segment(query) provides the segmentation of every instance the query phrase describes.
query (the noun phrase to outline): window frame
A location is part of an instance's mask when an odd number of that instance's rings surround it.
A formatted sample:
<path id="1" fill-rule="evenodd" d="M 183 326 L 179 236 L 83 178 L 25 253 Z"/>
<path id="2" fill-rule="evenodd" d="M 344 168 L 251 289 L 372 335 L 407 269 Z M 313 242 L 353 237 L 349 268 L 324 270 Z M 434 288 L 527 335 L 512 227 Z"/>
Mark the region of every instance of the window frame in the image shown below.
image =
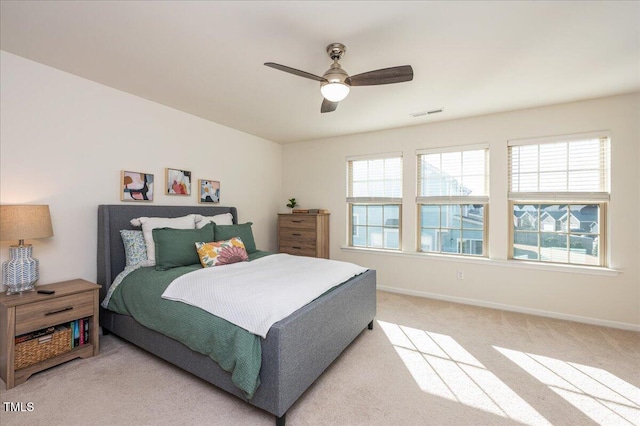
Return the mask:
<path id="1" fill-rule="evenodd" d="M 394 251 L 402 251 L 402 204 L 392 203 L 387 203 L 383 204 L 379 203 L 348 203 L 349 220 L 348 229 L 348 246 L 352 248 L 363 249 L 387 250 Z M 372 206 L 381 206 L 383 209 L 387 206 L 398 206 L 399 214 L 398 226 L 384 226 L 384 222 L 382 226 L 369 225 L 368 223 L 364 225 L 354 225 L 367 228 L 372 227 L 381 227 L 383 230 L 383 235 L 385 229 L 398 229 L 398 249 L 384 247 L 384 242 L 382 247 L 376 247 L 368 244 L 364 246 L 356 245 L 353 244 L 353 234 L 354 236 L 353 227 L 354 227 L 353 220 L 354 217 L 353 212 L 353 206 L 363 206 L 367 207 Z M 366 237 L 368 241 L 368 232 Z"/>
<path id="2" fill-rule="evenodd" d="M 442 254 L 456 256 L 479 258 L 488 258 L 488 247 L 489 187 L 489 153 L 490 149 L 489 144 L 477 144 L 471 145 L 457 146 L 416 150 L 417 173 L 416 182 L 416 206 L 417 210 L 416 235 L 416 249 L 417 253 L 434 254 Z M 462 153 L 470 151 L 484 151 L 484 195 L 441 195 L 435 196 L 421 195 L 423 178 L 422 171 L 422 156 L 433 154 Z M 422 229 L 436 229 L 440 232 L 444 230 L 459 230 L 462 238 L 464 227 L 461 219 L 460 228 L 443 227 L 441 221 L 438 227 L 422 227 L 422 206 L 438 206 L 442 215 L 442 206 L 458 205 L 461 209 L 466 205 L 483 205 L 482 242 L 482 254 L 465 253 L 460 244 L 458 252 L 443 251 L 441 246 L 436 250 L 422 250 Z M 461 162 L 461 172 L 464 176 L 464 162 Z"/>
<path id="3" fill-rule="evenodd" d="M 531 262 L 543 264 L 564 265 L 575 267 L 608 267 L 610 259 L 608 239 L 610 198 L 611 188 L 611 137 L 609 132 L 603 131 L 516 140 L 510 140 L 507 144 L 507 153 L 509 236 L 508 257 L 509 261 L 526 262 Z M 541 244 L 539 236 L 538 242 L 538 259 L 521 259 L 515 258 L 515 238 L 516 232 L 514 218 L 514 207 L 521 204 L 530 205 L 564 205 L 568 206 L 583 205 L 598 205 L 599 210 L 598 255 L 598 264 L 576 263 L 570 262 L 570 251 L 571 235 L 575 235 L 568 226 L 566 233 L 568 244 L 567 250 L 568 254 L 566 262 L 555 260 L 542 260 L 540 253 Z M 516 146 L 535 145 L 539 146 L 547 144 L 566 142 L 568 151 L 570 142 L 586 141 L 600 138 L 599 157 L 600 191 L 564 191 L 545 192 L 541 191 L 525 191 L 519 192 L 513 191 L 513 170 L 512 147 Z M 536 233 L 540 236 L 544 232 L 551 231 L 541 231 L 539 224 Z M 540 172 L 540 157 L 538 157 L 538 175 Z M 569 173 L 572 169 L 568 168 L 560 172 Z M 568 153 L 566 162 L 570 164 L 570 158 Z M 552 231 L 560 235 L 564 232 Z M 538 190 L 540 185 L 540 178 L 538 178 Z"/>
<path id="4" fill-rule="evenodd" d="M 396 252 L 402 251 L 402 214 L 403 200 L 402 193 L 404 185 L 403 166 L 404 157 L 402 152 L 389 152 L 386 153 L 356 156 L 347 156 L 346 161 L 347 175 L 346 179 L 347 183 L 346 193 L 347 213 L 347 241 L 348 247 L 358 249 L 365 249 L 382 250 Z M 400 164 L 399 174 L 396 179 L 400 185 L 400 192 L 399 196 L 353 196 L 353 174 L 352 172 L 353 162 L 360 161 L 366 161 L 385 160 L 387 159 L 398 159 Z M 386 227 L 383 222 L 382 226 L 373 225 L 369 225 L 368 221 L 364 224 L 360 224 L 356 226 L 383 228 L 383 247 L 378 247 L 369 245 L 368 236 L 368 232 L 366 237 L 367 243 L 365 246 L 353 245 L 354 224 L 353 220 L 354 216 L 353 212 L 354 206 L 374 206 L 380 206 L 384 209 L 385 206 L 398 206 L 398 226 Z M 397 229 L 398 235 L 398 248 L 384 247 L 384 228 Z M 386 179 L 383 178 L 383 187 Z"/>
<path id="5" fill-rule="evenodd" d="M 580 267 L 607 267 L 608 246 L 607 229 L 606 222 L 608 215 L 608 203 L 603 201 L 601 202 L 576 202 L 578 201 L 565 202 L 557 200 L 549 201 L 544 201 L 522 202 L 511 200 L 509 202 L 510 211 L 509 230 L 509 244 L 508 259 L 521 262 L 534 262 L 543 264 L 564 265 Z M 596 264 L 563 262 L 547 260 L 542 260 L 540 254 L 538 259 L 523 259 L 515 258 L 515 247 L 514 240 L 516 231 L 515 226 L 513 209 L 516 204 L 545 205 L 549 204 L 554 205 L 565 205 L 569 206 L 582 205 L 599 205 L 599 213 L 598 252 L 598 263 Z M 518 231 L 520 232 L 541 234 L 546 233 L 566 234 L 570 244 L 570 236 L 580 234 L 572 231 L 571 233 L 570 228 L 565 232 L 551 231 L 543 231 L 539 225 L 537 231 Z M 566 247 L 568 252 L 570 258 L 570 247 Z M 541 247 L 539 238 L 538 249 Z"/>
<path id="6" fill-rule="evenodd" d="M 417 205 L 417 246 L 416 250 L 418 253 L 433 254 L 440 254 L 456 256 L 461 256 L 477 258 L 488 258 L 488 219 L 489 205 L 488 202 L 486 204 L 480 203 L 443 203 L 439 204 L 431 203 L 422 203 Z M 441 227 L 422 227 L 422 216 L 421 207 L 426 205 L 442 207 L 445 206 L 457 205 L 461 207 L 474 204 L 482 204 L 483 208 L 483 222 L 482 229 L 476 229 L 470 228 L 468 229 L 462 228 L 462 222 L 460 228 Z M 482 254 L 464 253 L 461 248 L 461 252 L 451 252 L 439 250 L 426 251 L 422 249 L 422 229 L 432 229 L 441 231 L 444 230 L 453 230 L 460 231 L 461 235 L 463 235 L 463 231 L 482 231 Z M 469 240 L 473 242 L 478 240 Z"/>

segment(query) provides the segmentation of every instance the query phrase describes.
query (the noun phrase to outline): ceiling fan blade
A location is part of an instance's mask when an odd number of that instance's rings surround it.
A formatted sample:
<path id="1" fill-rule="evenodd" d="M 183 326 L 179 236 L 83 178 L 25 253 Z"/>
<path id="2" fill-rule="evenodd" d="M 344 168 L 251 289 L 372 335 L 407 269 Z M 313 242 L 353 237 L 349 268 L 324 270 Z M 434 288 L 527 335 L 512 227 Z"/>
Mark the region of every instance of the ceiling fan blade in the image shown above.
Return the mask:
<path id="1" fill-rule="evenodd" d="M 413 69 L 409 64 L 404 66 L 400 66 L 376 70 L 355 75 L 347 78 L 346 83 L 352 86 L 364 86 L 388 84 L 410 81 L 413 79 Z"/>
<path id="2" fill-rule="evenodd" d="M 264 65 L 272 68 L 293 74 L 302 77 L 322 82 L 326 81 L 326 79 L 322 77 L 317 76 L 310 73 L 289 67 L 271 62 L 266 62 Z"/>
<path id="3" fill-rule="evenodd" d="M 323 101 L 321 107 L 321 113 L 325 113 L 334 111 L 337 109 L 339 102 L 333 102 L 326 99 L 323 99 Z"/>

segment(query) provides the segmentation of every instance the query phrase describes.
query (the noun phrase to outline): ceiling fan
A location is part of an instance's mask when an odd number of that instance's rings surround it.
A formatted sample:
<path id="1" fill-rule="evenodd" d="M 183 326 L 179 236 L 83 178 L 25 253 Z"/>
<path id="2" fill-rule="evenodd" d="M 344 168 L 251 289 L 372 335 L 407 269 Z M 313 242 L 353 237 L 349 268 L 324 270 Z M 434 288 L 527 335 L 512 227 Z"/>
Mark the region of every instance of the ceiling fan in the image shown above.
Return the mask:
<path id="1" fill-rule="evenodd" d="M 330 58 L 334 61 L 330 68 L 326 71 L 322 77 L 303 71 L 271 62 L 264 63 L 266 66 L 306 78 L 321 82 L 321 92 L 324 98 L 321 108 L 321 113 L 331 112 L 336 110 L 339 102 L 346 98 L 349 93 L 351 86 L 365 86 L 398 83 L 413 80 L 413 68 L 409 65 L 399 66 L 375 70 L 351 76 L 342 68 L 338 62 L 345 53 L 346 49 L 345 45 L 338 43 L 333 43 L 327 46 L 326 50 Z"/>

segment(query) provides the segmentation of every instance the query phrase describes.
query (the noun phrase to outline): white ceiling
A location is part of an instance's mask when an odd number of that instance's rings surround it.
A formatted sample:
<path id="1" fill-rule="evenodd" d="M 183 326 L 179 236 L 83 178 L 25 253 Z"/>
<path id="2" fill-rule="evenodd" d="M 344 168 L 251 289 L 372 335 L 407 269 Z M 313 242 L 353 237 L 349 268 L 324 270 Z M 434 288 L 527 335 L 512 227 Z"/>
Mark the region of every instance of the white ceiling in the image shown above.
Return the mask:
<path id="1" fill-rule="evenodd" d="M 396 127 L 631 92 L 640 90 L 640 2 L 604 1 L 423 2 L 235 1 L 1 1 L 1 49 L 6 51 L 275 142 L 286 143 Z M 376 69 L 408 64 L 414 66 L 414 81 L 383 86 L 355 87 L 334 113 L 320 114 L 321 96 L 318 83 L 264 66 L 263 62 L 275 62 L 322 76 L 331 62 L 324 49 L 332 41 L 346 44 L 347 52 L 340 64 L 352 75 Z M 412 119 L 411 113 L 444 108 L 444 112 Z"/>

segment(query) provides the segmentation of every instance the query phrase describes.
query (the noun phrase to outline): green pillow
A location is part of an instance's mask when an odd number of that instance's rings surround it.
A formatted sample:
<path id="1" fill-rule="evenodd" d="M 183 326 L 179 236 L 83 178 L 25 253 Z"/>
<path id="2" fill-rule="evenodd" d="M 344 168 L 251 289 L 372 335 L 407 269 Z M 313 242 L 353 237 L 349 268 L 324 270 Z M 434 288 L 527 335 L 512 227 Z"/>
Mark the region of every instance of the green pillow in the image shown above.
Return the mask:
<path id="1" fill-rule="evenodd" d="M 195 245 L 196 242 L 210 242 L 214 241 L 214 223 L 210 223 L 200 229 L 189 229 L 157 228 L 152 230 L 153 240 L 154 238 L 156 264 L 155 269 L 161 271 L 181 266 L 186 266 L 201 263 Z"/>
<path id="2" fill-rule="evenodd" d="M 248 222 L 244 224 L 230 225 L 218 225 L 212 222 L 214 229 L 215 241 L 229 240 L 235 237 L 239 237 L 244 244 L 248 254 L 256 252 L 257 250 L 251 226 L 253 222 Z"/>

